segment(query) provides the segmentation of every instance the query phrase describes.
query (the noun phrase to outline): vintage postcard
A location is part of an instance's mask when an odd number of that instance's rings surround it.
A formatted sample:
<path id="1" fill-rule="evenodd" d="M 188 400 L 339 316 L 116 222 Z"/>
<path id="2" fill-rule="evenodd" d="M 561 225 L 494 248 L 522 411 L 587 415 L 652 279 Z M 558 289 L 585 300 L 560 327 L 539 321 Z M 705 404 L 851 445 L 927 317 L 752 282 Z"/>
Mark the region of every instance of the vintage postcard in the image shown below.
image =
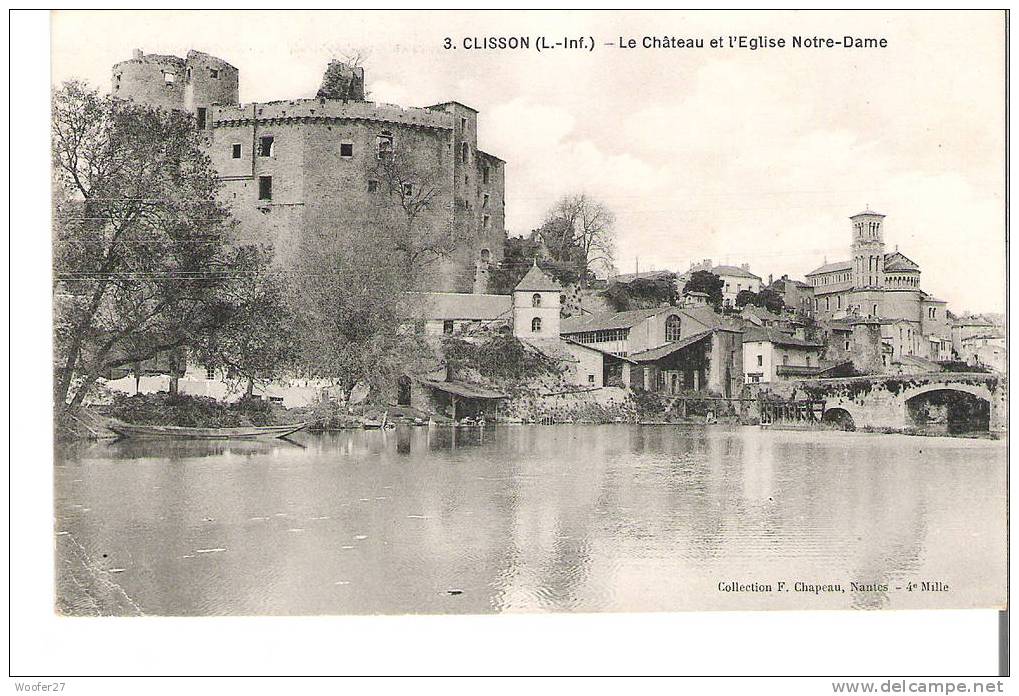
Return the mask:
<path id="1" fill-rule="evenodd" d="M 52 169 L 55 612 L 68 616 L 342 615 L 753 610 L 1005 608 L 1007 586 L 1006 141 L 1005 12 L 57 12 L 52 14 Z"/>

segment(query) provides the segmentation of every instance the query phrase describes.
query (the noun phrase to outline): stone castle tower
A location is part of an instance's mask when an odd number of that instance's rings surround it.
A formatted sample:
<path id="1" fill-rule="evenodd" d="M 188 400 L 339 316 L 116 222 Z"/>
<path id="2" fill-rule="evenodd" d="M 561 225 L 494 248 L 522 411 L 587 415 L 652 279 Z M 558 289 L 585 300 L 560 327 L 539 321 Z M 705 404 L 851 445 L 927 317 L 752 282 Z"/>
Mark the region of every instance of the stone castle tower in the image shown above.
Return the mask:
<path id="1" fill-rule="evenodd" d="M 216 105 L 235 105 L 239 103 L 239 70 L 223 60 L 192 49 L 184 59 L 170 55 L 145 54 L 136 48 L 132 58 L 114 65 L 112 72 L 112 96 L 157 107 L 186 111 L 194 115 L 201 129 L 211 128 L 211 106 Z"/>
<path id="2" fill-rule="evenodd" d="M 853 287 L 858 290 L 863 289 L 880 288 L 884 287 L 884 246 L 882 225 L 885 215 L 867 210 L 851 217 L 852 227 L 852 261 Z"/>
<path id="3" fill-rule="evenodd" d="M 364 68 L 333 60 L 327 67 L 316 97 L 239 104 L 239 71 L 227 62 L 199 51 L 189 51 L 186 58 L 135 51 L 132 58 L 116 64 L 112 71 L 112 97 L 192 114 L 206 135 L 205 142 L 212 163 L 222 182 L 221 196 L 248 237 L 273 244 L 280 264 L 296 262 L 299 249 L 317 246 L 317 239 L 354 238 L 373 226 L 406 224 L 393 192 L 380 179 L 379 162 L 398 154 L 405 173 L 402 196 L 434 190 L 429 208 L 416 219 L 422 233 L 453 234 L 455 247 L 417 280 L 419 290 L 486 293 L 489 269 L 501 261 L 505 239 L 505 161 L 478 148 L 478 111 L 455 100 L 416 108 L 366 101 Z"/>

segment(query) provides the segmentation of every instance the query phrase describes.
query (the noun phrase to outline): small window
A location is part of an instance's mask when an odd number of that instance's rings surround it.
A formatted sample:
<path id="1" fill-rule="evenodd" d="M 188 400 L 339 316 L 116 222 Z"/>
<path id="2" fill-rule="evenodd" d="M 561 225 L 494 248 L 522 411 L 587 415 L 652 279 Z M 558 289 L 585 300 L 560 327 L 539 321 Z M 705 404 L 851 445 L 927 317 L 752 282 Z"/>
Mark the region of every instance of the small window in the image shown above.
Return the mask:
<path id="1" fill-rule="evenodd" d="M 394 142 L 392 134 L 387 131 L 383 131 L 377 138 L 377 157 L 381 160 L 392 156 L 394 149 Z"/>
<path id="2" fill-rule="evenodd" d="M 163 75 L 165 84 L 170 85 L 174 84 L 177 76 L 173 73 L 164 71 Z"/>
<path id="3" fill-rule="evenodd" d="M 272 157 L 274 153 L 274 136 L 264 136 L 259 138 L 259 156 L 264 157 Z"/>
<path id="4" fill-rule="evenodd" d="M 186 70 L 186 81 L 190 82 L 192 77 L 192 70 L 189 66 Z"/>
<path id="5" fill-rule="evenodd" d="M 445 320 L 443 323 L 443 333 L 447 335 L 452 335 L 454 330 L 454 320 Z"/>
<path id="6" fill-rule="evenodd" d="M 465 117 L 461 117 L 461 128 L 462 130 L 466 130 L 467 126 L 467 118 Z"/>
<path id="7" fill-rule="evenodd" d="M 232 144 L 232 159 L 240 159 L 242 155 L 242 144 Z"/>
<path id="8" fill-rule="evenodd" d="M 590 384 L 595 384 L 595 375 L 593 374 L 588 374 L 587 377 L 587 382 Z"/>
<path id="9" fill-rule="evenodd" d="M 215 380 L 215 371 L 214 367 L 210 365 L 205 365 L 205 378 L 208 380 Z"/>
<path id="10" fill-rule="evenodd" d="M 488 184 L 490 180 L 490 168 L 487 166 L 485 166 L 482 171 L 482 178 L 484 184 Z"/>
<path id="11" fill-rule="evenodd" d="M 207 110 L 205 107 L 198 107 L 197 112 L 197 118 L 198 126 L 201 130 L 206 128 Z"/>
<path id="12" fill-rule="evenodd" d="M 850 351 L 851 347 L 850 341 L 846 341 L 845 344 L 845 351 Z"/>
<path id="13" fill-rule="evenodd" d="M 756 356 L 757 362 L 757 366 L 763 366 L 763 355 L 758 355 Z"/>
<path id="14" fill-rule="evenodd" d="M 811 356 L 807 355 L 806 358 L 806 365 L 807 367 L 811 367 Z"/>
<path id="15" fill-rule="evenodd" d="M 532 295 L 532 307 L 541 307 L 541 296 L 538 292 Z"/>
<path id="16" fill-rule="evenodd" d="M 219 77 L 219 70 L 217 69 L 210 68 L 209 73 L 211 78 L 214 79 L 218 79 Z"/>
<path id="17" fill-rule="evenodd" d="M 788 365 L 789 358 L 788 354 L 784 354 L 782 358 L 782 364 L 784 365 Z"/>
<path id="18" fill-rule="evenodd" d="M 466 143 L 461 143 L 461 159 L 462 163 L 467 163 L 469 160 L 469 145 Z"/>
<path id="19" fill-rule="evenodd" d="M 402 182 L 402 193 L 404 197 L 411 197 L 413 194 L 413 184 L 410 182 Z"/>
<path id="20" fill-rule="evenodd" d="M 480 257 L 481 261 L 486 262 L 486 263 L 490 261 L 491 255 L 489 249 L 485 248 L 480 251 Z"/>
<path id="21" fill-rule="evenodd" d="M 379 188 L 379 182 L 376 180 L 369 180 L 367 183 L 367 193 L 374 193 L 378 192 Z"/>
<path id="22" fill-rule="evenodd" d="M 272 201 L 272 186 L 273 182 L 271 176 L 259 176 L 259 200 L 266 201 Z"/>
<path id="23" fill-rule="evenodd" d="M 353 156 L 353 143 L 341 143 L 340 148 L 340 153 L 341 157 L 349 158 Z"/>
<path id="24" fill-rule="evenodd" d="M 483 215 L 482 225 L 484 230 L 489 230 L 491 226 L 491 220 L 490 215 Z"/>
<path id="25" fill-rule="evenodd" d="M 877 304 L 873 304 L 872 309 L 872 316 L 877 316 L 878 314 L 878 306 Z"/>
<path id="26" fill-rule="evenodd" d="M 540 317 L 536 317 L 532 319 L 531 325 L 531 329 L 532 333 L 541 333 L 542 322 Z"/>
<path id="27" fill-rule="evenodd" d="M 487 194 L 483 194 L 483 198 L 482 207 L 484 208 L 488 208 L 489 206 L 490 198 L 489 194 L 485 193 Z"/>

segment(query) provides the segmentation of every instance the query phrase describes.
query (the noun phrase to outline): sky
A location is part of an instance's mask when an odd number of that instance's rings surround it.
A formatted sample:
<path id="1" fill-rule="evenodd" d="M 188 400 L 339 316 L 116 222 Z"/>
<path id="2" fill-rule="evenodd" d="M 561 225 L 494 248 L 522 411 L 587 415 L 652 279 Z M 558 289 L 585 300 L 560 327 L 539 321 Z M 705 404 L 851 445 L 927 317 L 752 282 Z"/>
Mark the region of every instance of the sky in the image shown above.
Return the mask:
<path id="1" fill-rule="evenodd" d="M 868 207 L 885 214 L 885 251 L 898 249 L 922 266 L 922 287 L 957 311 L 1005 311 L 1005 168 L 1004 14 L 991 12 L 292 12 L 56 12 L 52 17 L 53 83 L 79 78 L 108 91 L 112 64 L 130 58 L 132 49 L 184 56 L 191 47 L 223 58 L 239 69 L 241 102 L 313 97 L 328 60 L 355 49 L 365 54 L 366 84 L 373 100 L 415 107 L 456 99 L 479 110 L 479 148 L 506 160 L 506 227 L 511 236 L 539 227 L 546 211 L 563 195 L 583 192 L 605 203 L 616 215 L 617 270 L 687 269 L 694 260 L 749 265 L 756 274 L 799 278 L 822 263 L 849 258 L 850 216 Z M 709 39 L 737 35 L 790 38 L 794 36 L 847 36 L 887 38 L 888 48 L 680 49 L 624 49 L 604 44 L 651 35 Z M 464 37 L 531 36 L 530 50 L 465 50 Z M 594 37 L 594 51 L 534 50 L 540 35 L 551 44 L 565 37 Z M 447 36 L 458 49 L 442 48 Z"/>

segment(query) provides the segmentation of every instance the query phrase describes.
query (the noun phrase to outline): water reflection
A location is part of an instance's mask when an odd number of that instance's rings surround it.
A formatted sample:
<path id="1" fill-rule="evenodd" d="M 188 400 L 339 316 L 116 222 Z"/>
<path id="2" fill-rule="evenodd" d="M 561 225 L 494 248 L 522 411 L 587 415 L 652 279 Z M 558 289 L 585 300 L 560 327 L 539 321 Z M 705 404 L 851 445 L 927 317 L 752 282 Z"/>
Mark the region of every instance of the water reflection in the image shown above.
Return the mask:
<path id="1" fill-rule="evenodd" d="M 447 428 L 417 427 L 295 436 L 298 442 L 122 442 L 60 449 L 56 475 L 58 609 L 71 614 L 272 614 L 647 610 L 777 608 L 892 608 L 988 605 L 1004 599 L 1004 443 L 997 442 L 839 433 L 794 433 L 741 427 L 593 426 Z M 844 593 L 776 593 L 766 596 L 719 592 L 719 581 L 840 583 Z M 948 582 L 953 591 L 935 598 L 894 589 L 920 578 Z M 888 586 L 887 591 L 853 589 L 849 582 Z"/>

